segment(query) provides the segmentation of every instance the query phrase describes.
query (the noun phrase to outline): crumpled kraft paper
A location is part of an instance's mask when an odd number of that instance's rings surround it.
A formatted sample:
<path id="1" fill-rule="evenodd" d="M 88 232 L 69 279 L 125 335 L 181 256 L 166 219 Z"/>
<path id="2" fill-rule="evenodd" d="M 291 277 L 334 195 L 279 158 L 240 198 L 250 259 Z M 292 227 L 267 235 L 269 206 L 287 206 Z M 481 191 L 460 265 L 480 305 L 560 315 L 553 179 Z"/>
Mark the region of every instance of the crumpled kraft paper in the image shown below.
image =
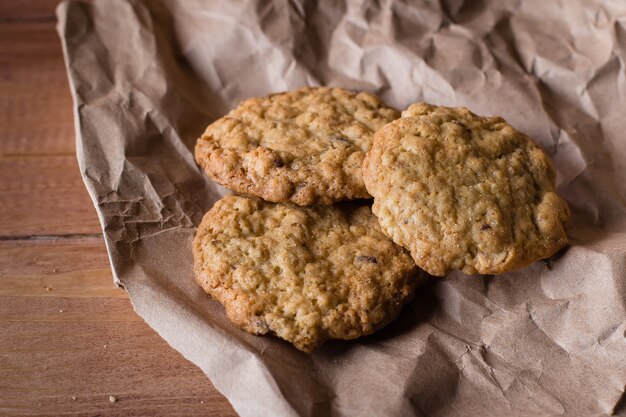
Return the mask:
<path id="1" fill-rule="evenodd" d="M 553 1 L 423 0 L 410 2 L 188 1 L 160 0 L 144 1 L 101 0 L 93 2 L 65 2 L 58 7 L 59 26 L 75 105 L 77 155 L 84 180 L 100 217 L 116 283 L 127 290 L 137 313 L 180 353 L 200 367 L 242 416 L 599 415 L 626 413 L 626 3 L 622 1 Z M 373 336 L 350 342 L 331 341 L 314 354 L 303 354 L 277 338 L 252 336 L 230 325 L 218 303 L 208 298 L 193 280 L 191 242 L 202 215 L 226 190 L 208 180 L 193 161 L 192 146 L 205 127 L 247 97 L 291 89 L 305 85 L 332 85 L 375 92 L 400 109 L 418 100 L 447 105 L 464 105 L 482 115 L 499 115 L 536 139 L 556 163 L 558 188 L 572 208 L 571 246 L 550 260 L 501 276 L 472 277 L 457 273 L 429 282 L 395 322 Z"/>

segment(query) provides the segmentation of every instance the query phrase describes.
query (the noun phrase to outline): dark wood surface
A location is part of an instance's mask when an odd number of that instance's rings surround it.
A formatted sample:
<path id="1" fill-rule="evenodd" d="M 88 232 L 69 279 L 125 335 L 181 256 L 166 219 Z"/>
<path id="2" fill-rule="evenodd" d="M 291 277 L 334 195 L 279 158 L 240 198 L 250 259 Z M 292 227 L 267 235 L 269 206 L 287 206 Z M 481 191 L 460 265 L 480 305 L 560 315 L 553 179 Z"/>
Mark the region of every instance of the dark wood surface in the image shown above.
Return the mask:
<path id="1" fill-rule="evenodd" d="M 114 287 L 97 216 L 80 177 L 75 155 L 72 105 L 59 42 L 55 29 L 56 21 L 54 10 L 58 1 L 36 0 L 28 1 L 0 0 L 0 415 L 82 415 L 178 415 L 235 416 L 232 407 L 200 370 L 177 353 L 135 314 L 125 292 Z"/>

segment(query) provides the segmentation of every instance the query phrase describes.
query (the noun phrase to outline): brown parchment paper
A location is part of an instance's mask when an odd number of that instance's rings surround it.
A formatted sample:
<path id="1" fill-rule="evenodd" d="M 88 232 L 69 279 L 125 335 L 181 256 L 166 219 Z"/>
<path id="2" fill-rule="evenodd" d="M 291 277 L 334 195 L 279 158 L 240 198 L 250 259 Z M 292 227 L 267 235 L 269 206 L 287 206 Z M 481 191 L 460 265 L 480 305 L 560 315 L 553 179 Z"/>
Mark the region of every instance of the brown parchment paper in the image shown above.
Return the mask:
<path id="1" fill-rule="evenodd" d="M 81 172 L 101 221 L 116 283 L 126 289 L 138 314 L 178 351 L 201 368 L 241 416 L 609 415 L 626 413 L 626 346 L 626 1 L 470 0 L 394 2 L 326 1 L 100 1 L 65 2 L 58 7 L 58 30 L 62 40 L 75 106 L 77 153 Z M 572 207 L 571 246 L 549 262 L 538 262 L 520 271 L 495 277 L 471 277 L 456 273 L 427 283 L 397 321 L 373 336 L 350 342 L 332 341 L 314 354 L 305 354 L 272 337 L 253 337 L 229 324 L 220 305 L 209 299 L 193 281 L 191 242 L 201 216 L 226 190 L 208 180 L 193 162 L 192 147 L 205 126 L 246 98 L 299 87 L 305 85 L 332 85 L 375 92 L 400 109 L 419 99 L 442 105 L 464 105 L 483 115 L 500 115 L 531 136 L 552 156 L 558 171 L 558 189 Z"/>

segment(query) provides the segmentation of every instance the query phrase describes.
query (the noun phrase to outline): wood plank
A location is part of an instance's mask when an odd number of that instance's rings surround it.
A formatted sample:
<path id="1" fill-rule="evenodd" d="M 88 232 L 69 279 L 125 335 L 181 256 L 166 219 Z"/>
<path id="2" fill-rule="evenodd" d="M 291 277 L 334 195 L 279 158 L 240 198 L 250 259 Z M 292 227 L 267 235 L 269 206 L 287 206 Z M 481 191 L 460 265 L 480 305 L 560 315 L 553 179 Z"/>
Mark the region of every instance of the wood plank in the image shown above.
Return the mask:
<path id="1" fill-rule="evenodd" d="M 47 154 L 71 154 L 75 153 L 72 102 L 64 67 L 60 42 L 55 31 L 55 19 L 32 23 L 3 23 L 0 16 L 0 96 L 0 155 Z"/>
<path id="2" fill-rule="evenodd" d="M 0 0 L 0 23 L 4 22 L 27 21 L 38 21 L 54 19 L 56 5 L 61 1 L 57 0 Z"/>
<path id="3" fill-rule="evenodd" d="M 205 375 L 171 348 L 134 313 L 124 292 L 113 287 L 111 274 L 104 273 L 108 265 L 102 238 L 0 242 L 0 376 L 0 415 L 181 415 L 236 416 L 231 406 L 213 387 Z M 52 286 L 51 292 L 41 288 L 44 284 Z M 76 294 L 77 287 L 84 291 L 83 297 Z M 116 403 L 108 401 L 111 395 L 116 397 Z M 95 277 L 87 277 L 95 270 Z"/>
<path id="4" fill-rule="evenodd" d="M 0 275 L 1 279 L 0 296 L 39 297 L 116 298 L 128 298 L 125 291 L 113 287 L 110 267 L 102 237 L 93 237 L 89 238 L 6 241 L 0 241 Z M 42 246 L 45 250 L 39 251 Z M 18 266 L 18 268 L 8 268 Z"/>
<path id="5" fill-rule="evenodd" d="M 18 157 L 12 158 L 0 157 L 0 236 L 66 235 L 81 234 L 101 234 L 101 229 L 95 211 L 81 178 L 75 156 L 56 156 L 52 157 Z"/>

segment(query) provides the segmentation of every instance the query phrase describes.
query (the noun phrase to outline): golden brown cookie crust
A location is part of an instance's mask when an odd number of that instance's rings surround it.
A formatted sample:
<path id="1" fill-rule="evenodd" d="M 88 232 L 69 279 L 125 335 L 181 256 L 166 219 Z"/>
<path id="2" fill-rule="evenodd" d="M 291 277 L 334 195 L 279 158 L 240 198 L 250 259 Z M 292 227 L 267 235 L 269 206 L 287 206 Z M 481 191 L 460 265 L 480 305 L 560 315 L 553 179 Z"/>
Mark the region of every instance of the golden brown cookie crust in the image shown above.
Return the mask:
<path id="1" fill-rule="evenodd" d="M 270 203 L 254 198 L 230 195 L 218 201 L 204 217 L 198 229 L 193 247 L 195 279 L 211 296 L 223 304 L 230 320 L 248 332 L 255 334 L 273 333 L 292 343 L 300 350 L 311 351 L 328 339 L 351 339 L 371 333 L 387 324 L 396 317 L 404 303 L 412 297 L 414 290 L 425 278 L 425 274 L 419 273 L 410 255 L 381 232 L 376 219 L 369 207 L 350 204 L 308 207 Z"/>
<path id="2" fill-rule="evenodd" d="M 570 214 L 568 204 L 555 193 L 555 171 L 548 157 L 529 137 L 517 131 L 500 117 L 478 117 L 465 108 L 447 108 L 420 103 L 412 105 L 402 113 L 402 118 L 392 122 L 376 133 L 373 146 L 364 159 L 364 179 L 367 189 L 374 197 L 373 211 L 378 218 L 383 231 L 396 242 L 409 250 L 417 264 L 432 275 L 442 276 L 451 270 L 460 270 L 469 274 L 495 274 L 510 271 L 551 255 L 567 243 L 565 226 Z"/>
<path id="3" fill-rule="evenodd" d="M 331 204 L 337 201 L 370 197 L 363 183 L 361 167 L 365 152 L 370 148 L 374 132 L 389 122 L 399 117 L 399 111 L 386 106 L 376 97 L 367 93 L 354 93 L 341 88 L 313 88 L 307 87 L 290 92 L 246 100 L 228 114 L 210 125 L 196 144 L 195 153 L 197 162 L 211 179 L 232 190 L 274 202 L 290 202 L 300 205 Z"/>

